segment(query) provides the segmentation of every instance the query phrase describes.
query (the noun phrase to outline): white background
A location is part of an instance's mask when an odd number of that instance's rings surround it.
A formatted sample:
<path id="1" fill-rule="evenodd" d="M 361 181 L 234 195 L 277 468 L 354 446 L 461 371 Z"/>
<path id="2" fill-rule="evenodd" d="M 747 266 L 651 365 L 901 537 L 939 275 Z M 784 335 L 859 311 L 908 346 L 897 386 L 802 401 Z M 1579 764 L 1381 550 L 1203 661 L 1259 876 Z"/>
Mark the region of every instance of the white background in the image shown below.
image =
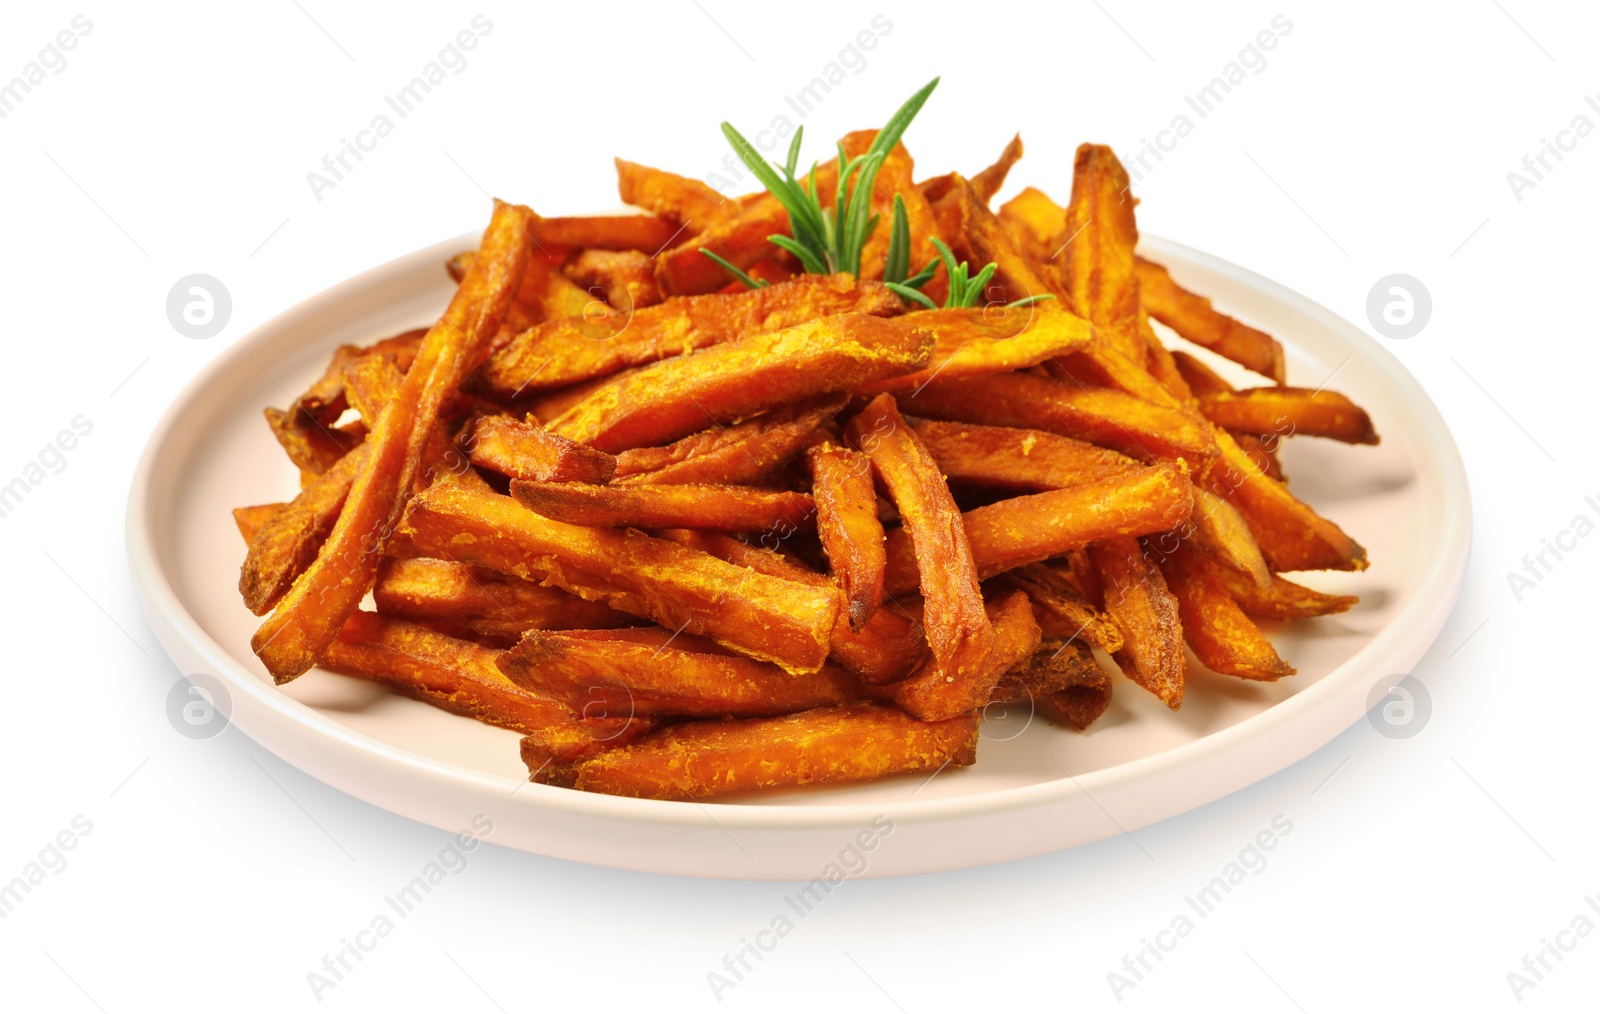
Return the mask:
<path id="1" fill-rule="evenodd" d="M 0 881 L 11 879 L 80 814 L 93 829 L 0 925 L 0 1005 L 8 1009 L 545 1009 L 716 1006 L 706 975 L 770 920 L 794 885 L 703 881 L 617 872 L 485 846 L 320 1002 L 305 978 L 446 844 L 447 835 L 352 800 L 281 763 L 234 730 L 198 743 L 172 731 L 164 700 L 177 675 L 141 618 L 122 549 L 124 492 L 144 440 L 168 401 L 204 364 L 263 320 L 349 275 L 484 223 L 489 191 L 557 215 L 615 206 L 613 154 L 703 177 L 723 160 L 720 119 L 759 128 L 881 11 L 893 28 L 805 122 L 814 150 L 850 129 L 873 126 L 934 73 L 945 80 L 907 138 L 923 173 L 981 168 L 1019 128 L 1029 148 L 1006 193 L 1030 182 L 1063 199 L 1080 140 L 1136 148 L 1281 12 L 1294 24 L 1261 71 L 1239 86 L 1140 186 L 1142 227 L 1266 273 L 1368 329 L 1365 298 L 1377 278 L 1402 271 L 1425 282 L 1435 309 L 1422 334 L 1387 344 L 1419 378 L 1454 429 L 1474 487 L 1475 541 L 1467 589 L 1433 651 L 1415 671 L 1433 700 L 1429 725 L 1413 739 L 1388 740 L 1364 721 L 1298 765 L 1191 815 L 1074 851 L 963 872 L 847 884 L 720 1002 L 727 1009 L 941 1010 L 1037 1000 L 1074 1009 L 1477 1010 L 1518 1005 L 1506 976 L 1600 895 L 1594 809 L 1595 615 L 1600 539 L 1585 540 L 1518 602 L 1505 577 L 1600 495 L 1594 463 L 1594 281 L 1600 136 L 1588 136 L 1519 202 L 1505 176 L 1581 112 L 1600 87 L 1596 11 L 1520 0 L 1441 6 L 1065 3 L 1047 7 L 701 3 L 442 6 L 271 0 L 255 5 L 9 5 L 0 19 L 0 81 L 19 71 L 81 11 L 94 26 L 53 73 L 0 122 L 0 267 L 7 329 L 0 482 L 18 473 L 80 412 L 95 429 L 0 527 L 7 642 Z M 305 177 L 481 11 L 494 25 L 468 61 L 319 203 Z M 1116 996 L 1106 977 L 1279 814 L 1294 824 L 1270 860 L 1135 987 Z M 172 282 L 195 271 L 217 276 L 233 293 L 232 323 L 208 342 L 178 336 L 163 309 Z M 1600 931 L 1520 998 L 1527 1009 L 1570 1010 L 1600 990 Z"/>

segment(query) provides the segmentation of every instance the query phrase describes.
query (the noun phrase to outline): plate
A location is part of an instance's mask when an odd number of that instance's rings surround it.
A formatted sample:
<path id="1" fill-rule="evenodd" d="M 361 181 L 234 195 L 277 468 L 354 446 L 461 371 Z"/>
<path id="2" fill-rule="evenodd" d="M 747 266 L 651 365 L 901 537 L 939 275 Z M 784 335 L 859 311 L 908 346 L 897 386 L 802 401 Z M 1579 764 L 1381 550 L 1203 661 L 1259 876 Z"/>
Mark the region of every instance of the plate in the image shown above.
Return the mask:
<path id="1" fill-rule="evenodd" d="M 1190 690 L 1176 715 L 1119 675 L 1111 709 L 1085 734 L 1060 729 L 1018 708 L 987 715 L 975 767 L 850 786 L 811 788 L 701 804 L 620 798 L 531 784 L 519 759 L 517 734 L 443 712 L 368 682 L 315 670 L 277 689 L 248 648 L 258 620 L 242 606 L 236 588 L 244 547 L 230 517 L 234 506 L 280 501 L 297 488 L 297 477 L 260 418 L 263 406 L 284 404 L 318 374 L 337 344 L 367 342 L 434 321 L 454 290 L 442 266 L 448 257 L 477 243 L 471 234 L 393 261 L 332 288 L 273 319 L 220 354 L 177 398 L 152 435 L 133 482 L 127 515 L 129 561 L 151 625 L 182 673 L 213 676 L 227 692 L 231 723 L 287 762 L 358 799 L 451 832 L 493 824 L 488 841 L 550 856 L 642 871 L 729 878 L 802 880 L 908 874 L 999 862 L 1092 842 L 1183 813 L 1271 775 L 1319 748 L 1366 713 L 1374 687 L 1412 669 L 1445 623 L 1463 582 L 1470 535 L 1470 502 L 1463 466 L 1446 425 L 1420 386 L 1380 344 L 1327 310 L 1262 277 L 1189 248 L 1147 237 L 1140 252 L 1168 266 L 1177 280 L 1284 341 L 1290 382 L 1311 388 L 1331 382 L 1369 410 L 1384 441 L 1373 449 L 1304 438 L 1286 449 L 1283 464 L 1297 493 L 1368 546 L 1373 566 L 1362 574 L 1314 574 L 1305 580 L 1320 589 L 1360 595 L 1362 604 L 1347 614 L 1282 625 L 1269 632 L 1299 675 L 1266 685 L 1191 670 Z"/>

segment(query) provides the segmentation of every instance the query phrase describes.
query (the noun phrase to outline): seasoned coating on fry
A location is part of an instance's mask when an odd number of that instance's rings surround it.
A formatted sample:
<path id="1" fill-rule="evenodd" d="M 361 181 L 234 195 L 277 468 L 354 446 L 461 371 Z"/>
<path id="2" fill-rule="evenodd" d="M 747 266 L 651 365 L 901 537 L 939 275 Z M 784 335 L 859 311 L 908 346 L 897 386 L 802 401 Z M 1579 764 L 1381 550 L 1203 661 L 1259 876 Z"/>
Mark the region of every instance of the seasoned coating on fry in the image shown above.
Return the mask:
<path id="1" fill-rule="evenodd" d="M 608 251 L 642 251 L 655 252 L 672 240 L 678 231 L 677 227 L 665 219 L 653 215 L 616 214 L 609 215 L 538 218 L 530 225 L 533 240 L 543 247 L 559 246 Z"/>
<path id="2" fill-rule="evenodd" d="M 894 688 L 896 703 L 910 714 L 925 721 L 940 721 L 979 709 L 991 700 L 997 686 L 1007 673 L 1030 658 L 1041 642 L 1041 632 L 1028 596 L 1020 591 L 1015 591 L 986 606 L 994 633 L 988 652 L 981 662 L 959 671 L 943 666 L 937 657 L 916 674 Z"/>
<path id="3" fill-rule="evenodd" d="M 1214 672 L 1256 680 L 1272 681 L 1295 673 L 1295 669 L 1284 662 L 1270 642 L 1232 598 L 1218 564 L 1184 546 L 1160 559 L 1160 567 L 1167 584 L 1177 601 L 1184 639 L 1201 663 Z"/>
<path id="4" fill-rule="evenodd" d="M 1212 422 L 1227 429 L 1279 437 L 1290 435 L 1319 436 L 1354 444 L 1377 445 L 1379 438 L 1368 414 L 1343 394 L 1325 389 L 1316 390 L 1279 386 L 1207 394 L 1199 398 L 1200 411 Z"/>
<path id="5" fill-rule="evenodd" d="M 1022 492 L 1035 492 L 1064 488 L 1136 471 L 1142 467 L 1138 461 L 1111 450 L 1041 430 L 934 421 L 908 417 L 908 421 L 933 456 L 948 481 Z"/>
<path id="6" fill-rule="evenodd" d="M 617 458 L 606 453 L 551 433 L 543 427 L 504 416 L 482 416 L 475 421 L 465 441 L 472 464 L 490 469 L 514 479 L 554 482 L 604 483 L 610 481 L 617 468 Z"/>
<path id="7" fill-rule="evenodd" d="M 1073 353 L 1094 347 L 1101 339 L 1090 323 L 1047 302 L 1026 307 L 945 308 L 912 312 L 903 319 L 934 334 L 935 348 L 928 367 L 917 372 L 863 387 L 860 393 L 914 393 L 936 377 L 945 380 L 1025 369 Z"/>
<path id="8" fill-rule="evenodd" d="M 726 484 L 660 484 L 627 486 L 558 482 L 530 482 L 513 479 L 509 491 L 523 506 L 547 518 L 575 525 L 648 528 L 694 527 L 715 531 L 789 534 L 814 528 L 817 510 L 809 493 L 765 490 Z"/>
<path id="9" fill-rule="evenodd" d="M 849 401 L 849 396 L 836 393 L 777 408 L 734 426 L 709 428 L 685 437 L 666 446 L 629 449 L 618 454 L 615 481 L 621 484 L 643 484 L 703 482 L 750 485 L 758 484 L 791 459 L 813 440 L 820 427 L 840 412 Z"/>
<path id="10" fill-rule="evenodd" d="M 1138 236 L 1128 175 L 1110 147 L 1083 143 L 1076 151 L 1071 198 L 1068 203 L 1060 273 L 1070 305 L 1082 316 L 1094 323 L 1117 351 L 1131 363 L 1142 368 L 1146 362 L 1147 350 L 1138 328 L 1140 300 L 1138 280 L 1134 273 L 1134 253 Z"/>
<path id="11" fill-rule="evenodd" d="M 498 643 L 513 643 L 530 629 L 608 629 L 641 623 L 636 617 L 613 610 L 602 602 L 584 600 L 565 591 L 481 567 L 426 557 L 422 558 L 386 558 L 381 565 L 372 595 L 379 613 L 431 626 L 457 636 L 482 638 Z"/>
<path id="12" fill-rule="evenodd" d="M 636 250 L 616 251 L 584 248 L 562 267 L 562 273 L 576 285 L 593 295 L 598 294 L 612 308 L 625 314 L 658 304 L 663 300 L 654 278 L 653 263 L 648 255 Z"/>
<path id="13" fill-rule="evenodd" d="M 616 158 L 614 162 L 618 173 L 619 195 L 622 201 L 678 223 L 684 230 L 685 237 L 695 235 L 716 218 L 727 213 L 734 203 L 703 182 L 661 170 Z"/>
<path id="14" fill-rule="evenodd" d="M 882 603 L 885 557 L 883 546 L 884 530 L 878 514 L 871 460 L 860 452 L 829 443 L 809 448 L 806 458 L 811 476 L 818 534 L 833 576 L 847 604 L 851 629 L 859 632 Z"/>
<path id="15" fill-rule="evenodd" d="M 1366 551 L 1335 524 L 1322 517 L 1268 475 L 1220 428 L 1215 436 L 1220 456 L 1207 464 L 1196 484 L 1229 499 L 1244 517 L 1271 571 L 1324 570 L 1364 570 L 1367 566 Z"/>
<path id="16" fill-rule="evenodd" d="M 1215 310 L 1209 299 L 1189 292 L 1176 284 L 1165 267 L 1140 258 L 1135 265 L 1142 304 L 1150 316 L 1171 328 L 1180 336 L 1281 384 L 1285 381 L 1284 353 L 1281 344 L 1269 335 Z"/>
<path id="17" fill-rule="evenodd" d="M 1123 633 L 1123 648 L 1112 656 L 1126 676 L 1155 695 L 1172 710 L 1178 710 L 1183 698 L 1185 666 L 1182 633 L 1178 604 L 1157 566 L 1147 557 L 1137 539 L 1126 537 L 1103 541 L 1089 547 L 1088 552 L 1102 583 L 1105 610 Z"/>

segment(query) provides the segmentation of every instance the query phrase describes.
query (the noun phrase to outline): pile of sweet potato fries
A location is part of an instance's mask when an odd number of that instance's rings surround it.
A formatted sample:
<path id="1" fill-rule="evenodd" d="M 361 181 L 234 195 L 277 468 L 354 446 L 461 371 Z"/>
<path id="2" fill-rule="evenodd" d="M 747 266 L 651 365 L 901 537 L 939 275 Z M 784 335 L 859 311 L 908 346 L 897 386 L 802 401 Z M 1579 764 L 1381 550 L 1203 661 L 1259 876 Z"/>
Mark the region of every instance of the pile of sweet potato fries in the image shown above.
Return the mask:
<path id="1" fill-rule="evenodd" d="M 393 685 L 429 703 L 525 734 L 522 753 L 534 781 L 608 793 L 682 800 L 973 764 L 982 711 L 993 702 L 1023 701 L 1049 720 L 1083 731 L 1108 708 L 1114 680 L 1095 652 L 1175 711 L 1183 700 L 1186 653 L 1216 673 L 1269 681 L 1294 673 L 1255 623 L 1342 612 L 1356 601 L 1291 583 L 1281 572 L 1364 569 L 1364 549 L 1288 491 L 1276 454 L 1287 435 L 1376 443 L 1368 415 L 1336 392 L 1288 387 L 1277 340 L 1221 313 L 1140 256 L 1128 177 L 1109 147 L 1080 146 L 1065 207 L 1030 187 L 993 212 L 989 205 L 1022 152 L 1018 139 L 986 170 L 917 180 L 904 143 L 863 130 L 809 177 L 818 208 L 859 200 L 864 223 L 857 272 L 815 273 L 771 235 L 791 236 L 790 208 L 771 191 L 729 199 L 696 180 L 618 160 L 620 194 L 640 215 L 547 218 L 499 201 L 480 245 L 447 265 L 459 287 L 437 324 L 369 345 L 339 347 L 325 373 L 285 411 L 266 410 L 273 432 L 302 475 L 294 500 L 234 511 L 249 548 L 239 586 L 246 605 L 264 619 L 252 647 L 280 684 L 317 666 Z M 1263 385 L 1237 390 L 1202 360 L 1213 353 L 1264 377 Z M 918 300 L 883 279 L 929 262 Z M 1150 319 L 1205 351 L 1168 350 Z"/>

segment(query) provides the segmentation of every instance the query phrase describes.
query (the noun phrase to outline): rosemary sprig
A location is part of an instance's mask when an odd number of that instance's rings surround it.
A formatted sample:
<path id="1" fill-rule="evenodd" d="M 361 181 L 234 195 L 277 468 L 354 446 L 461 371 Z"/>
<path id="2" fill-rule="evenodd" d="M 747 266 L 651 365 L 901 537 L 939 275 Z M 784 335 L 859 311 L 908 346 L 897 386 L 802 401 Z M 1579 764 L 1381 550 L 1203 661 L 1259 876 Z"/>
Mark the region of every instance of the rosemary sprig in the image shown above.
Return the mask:
<path id="1" fill-rule="evenodd" d="M 914 278 L 901 282 L 889 280 L 887 268 L 885 272 L 886 285 L 908 302 L 918 304 L 928 309 L 936 308 L 934 301 L 919 289 L 931 278 L 939 261 L 944 264 L 949 282 L 949 288 L 945 304 L 945 308 L 967 308 L 976 306 L 997 269 L 995 263 L 990 263 L 973 276 L 966 261 L 957 262 L 947 245 L 936 237 L 932 240 L 940 256 Z M 1052 294 L 1038 294 L 1015 300 L 1004 305 L 1006 309 L 1023 307 L 1055 298 Z"/>

